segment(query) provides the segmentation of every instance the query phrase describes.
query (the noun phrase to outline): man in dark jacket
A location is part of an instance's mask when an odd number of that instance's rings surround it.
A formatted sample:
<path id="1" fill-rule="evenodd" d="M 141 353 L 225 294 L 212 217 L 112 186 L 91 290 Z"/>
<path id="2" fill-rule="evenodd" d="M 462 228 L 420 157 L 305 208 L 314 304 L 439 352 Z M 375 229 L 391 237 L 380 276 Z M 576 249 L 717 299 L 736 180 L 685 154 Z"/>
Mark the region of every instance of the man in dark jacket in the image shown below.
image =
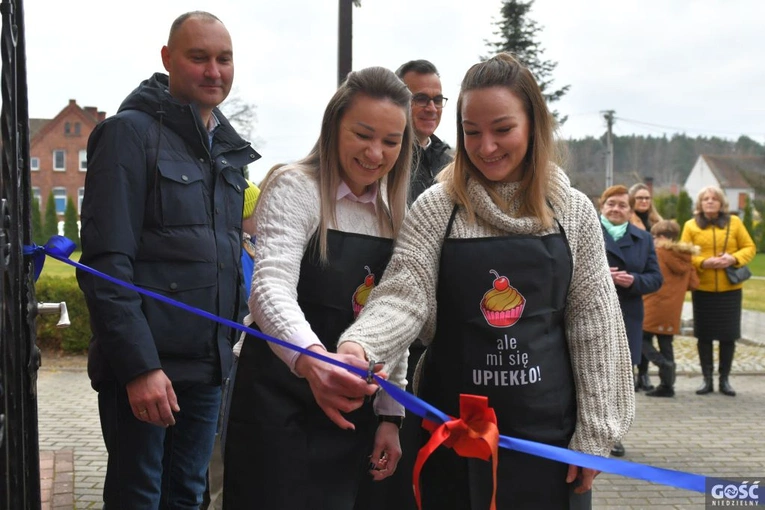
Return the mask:
<path id="1" fill-rule="evenodd" d="M 409 197 L 409 204 L 413 203 L 419 195 L 433 183 L 435 177 L 452 159 L 448 152 L 450 147 L 433 134 L 440 123 L 443 108 L 447 101 L 442 92 L 440 77 L 436 68 L 432 63 L 426 60 L 413 60 L 402 65 L 396 72 L 397 76 L 406 84 L 412 94 L 411 115 L 416 139 L 414 159 L 415 165 L 411 173 L 411 181 Z"/>
<path id="2" fill-rule="evenodd" d="M 412 60 L 399 67 L 395 73 L 407 86 L 412 94 L 411 117 L 416 139 L 408 202 L 410 206 L 421 193 L 433 184 L 436 176 L 452 159 L 448 151 L 450 147 L 433 134 L 440 123 L 443 108 L 448 99 L 443 96 L 440 77 L 435 66 L 427 60 Z M 390 477 L 380 482 L 372 482 L 371 478 L 362 482 L 354 510 L 385 510 L 394 508 L 398 510 L 413 510 L 417 508 L 412 489 L 412 475 L 415 461 L 420 445 L 421 435 L 420 418 L 407 410 L 405 419 L 406 425 L 400 432 L 402 455 L 395 473 Z M 407 391 L 411 393 L 414 371 L 425 348 L 420 340 L 416 340 L 409 349 L 407 380 Z"/>
<path id="3" fill-rule="evenodd" d="M 123 102 L 117 114 L 98 125 L 88 141 L 88 172 L 82 209 L 82 263 L 119 279 L 236 322 L 243 289 L 240 263 L 241 225 L 245 181 L 242 168 L 260 157 L 216 108 L 229 94 L 234 74 L 232 43 L 226 27 L 214 16 L 203 11 L 181 15 L 171 26 L 169 38 L 161 53 L 167 75 L 158 73 L 140 84 Z M 90 311 L 92 333 L 88 370 L 93 388 L 98 392 L 101 423 L 108 456 L 104 495 L 105 508 L 160 508 L 195 508 L 200 504 L 215 433 L 221 394 L 221 378 L 228 374 L 232 361 L 230 328 L 80 271 L 76 274 Z"/>

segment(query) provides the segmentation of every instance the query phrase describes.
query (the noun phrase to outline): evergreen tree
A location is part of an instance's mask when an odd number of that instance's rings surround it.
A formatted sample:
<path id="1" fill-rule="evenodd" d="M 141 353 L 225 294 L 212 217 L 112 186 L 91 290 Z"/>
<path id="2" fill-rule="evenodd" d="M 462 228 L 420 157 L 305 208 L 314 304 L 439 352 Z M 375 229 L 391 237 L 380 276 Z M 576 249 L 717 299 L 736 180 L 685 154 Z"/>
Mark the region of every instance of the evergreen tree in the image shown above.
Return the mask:
<path id="1" fill-rule="evenodd" d="M 677 213 L 678 197 L 671 194 L 663 194 L 658 196 L 654 196 L 654 204 L 659 214 L 664 218 L 669 219 L 677 217 Z"/>
<path id="2" fill-rule="evenodd" d="M 78 219 L 76 208 L 72 199 L 68 196 L 64 217 L 64 236 L 74 242 L 79 249 L 80 244 L 79 239 L 79 231 L 77 223 Z"/>
<path id="3" fill-rule="evenodd" d="M 681 228 L 682 228 L 687 221 L 693 217 L 693 206 L 691 198 L 685 190 L 682 190 L 678 196 L 677 209 L 677 215 L 676 219 Z"/>
<path id="4" fill-rule="evenodd" d="M 753 232 L 753 208 L 750 197 L 747 196 L 743 212 L 743 216 L 742 220 L 743 224 L 750 236 Z"/>
<path id="5" fill-rule="evenodd" d="M 42 226 L 42 220 L 39 201 L 37 198 L 32 198 L 31 203 L 31 217 L 32 241 L 38 245 L 42 245 L 48 240 L 44 238 L 44 234 Z"/>
<path id="6" fill-rule="evenodd" d="M 548 103 L 549 104 L 559 100 L 569 91 L 570 85 L 566 85 L 556 90 L 552 90 L 552 73 L 557 66 L 557 62 L 543 59 L 544 50 L 535 38 L 542 29 L 540 25 L 527 17 L 535 0 L 522 1 L 518 0 L 503 0 L 501 11 L 502 19 L 494 24 L 499 28 L 494 34 L 500 38 L 497 42 L 486 41 L 487 46 L 496 54 L 503 52 L 509 52 L 515 54 L 529 69 L 536 79 Z M 559 117 L 558 111 L 552 111 L 555 117 L 562 125 L 568 117 Z M 482 57 L 482 60 L 486 60 L 490 57 Z"/>
<path id="7" fill-rule="evenodd" d="M 45 243 L 52 236 L 58 234 L 58 216 L 56 212 L 55 200 L 52 191 L 48 197 L 45 209 L 43 230 Z"/>

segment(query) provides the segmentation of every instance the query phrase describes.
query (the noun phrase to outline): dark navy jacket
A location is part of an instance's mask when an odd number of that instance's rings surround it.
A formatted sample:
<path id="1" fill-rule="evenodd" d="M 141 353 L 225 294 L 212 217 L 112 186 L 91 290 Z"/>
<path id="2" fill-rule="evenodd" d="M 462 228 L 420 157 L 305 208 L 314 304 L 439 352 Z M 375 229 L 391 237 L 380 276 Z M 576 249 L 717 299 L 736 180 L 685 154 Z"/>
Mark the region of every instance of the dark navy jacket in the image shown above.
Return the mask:
<path id="1" fill-rule="evenodd" d="M 618 241 L 614 241 L 608 232 L 603 228 L 607 258 L 610 267 L 615 267 L 628 272 L 634 277 L 634 284 L 629 288 L 616 286 L 618 296 L 628 338 L 633 365 L 637 365 L 640 361 L 640 356 L 642 352 L 643 295 L 658 291 L 663 282 L 654 247 L 652 236 L 647 232 L 628 224 L 626 234 Z"/>
<path id="2" fill-rule="evenodd" d="M 433 184 L 436 176 L 444 167 L 450 163 L 452 159 L 448 152 L 449 146 L 437 137 L 431 134 L 431 144 L 427 149 L 423 149 L 415 140 L 415 148 L 410 182 L 409 197 L 408 203 L 410 205 L 416 200 L 419 195 Z"/>
<path id="3" fill-rule="evenodd" d="M 220 124 L 215 131 L 211 150 L 209 136 L 195 106 L 178 103 L 169 94 L 166 75 L 157 73 L 143 83 L 125 99 L 117 114 L 101 122 L 91 134 L 88 145 L 88 166 L 82 210 L 82 263 L 123 280 L 236 322 L 244 299 L 240 260 L 244 178 L 242 168 L 260 156 L 239 136 L 217 108 L 213 111 Z M 92 333 L 88 371 L 95 390 L 103 380 L 116 380 L 121 386 L 148 370 L 162 368 L 173 383 L 197 382 L 220 385 L 222 374 L 228 374 L 232 362 L 231 341 L 234 335 L 232 329 L 79 271 L 77 277 L 90 311 Z"/>

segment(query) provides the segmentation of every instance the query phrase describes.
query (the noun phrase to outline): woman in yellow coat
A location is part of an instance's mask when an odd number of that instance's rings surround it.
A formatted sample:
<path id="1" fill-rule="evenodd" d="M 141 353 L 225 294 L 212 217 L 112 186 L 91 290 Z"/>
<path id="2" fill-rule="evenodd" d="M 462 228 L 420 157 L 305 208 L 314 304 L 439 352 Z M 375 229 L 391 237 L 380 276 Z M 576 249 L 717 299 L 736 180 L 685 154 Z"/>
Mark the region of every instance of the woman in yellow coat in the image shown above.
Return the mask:
<path id="1" fill-rule="evenodd" d="M 728 202 L 722 190 L 712 185 L 701 189 L 696 202 L 694 219 L 686 221 L 680 241 L 698 245 L 702 251 L 691 260 L 698 273 L 700 282 L 698 289 L 692 293 L 693 302 L 694 334 L 698 341 L 698 352 L 704 380 L 696 392 L 701 395 L 713 392 L 713 340 L 719 340 L 719 391 L 731 397 L 736 395 L 728 380 L 735 351 L 735 341 L 741 337 L 742 283 L 734 284 L 728 280 L 725 269 L 730 266 L 739 267 L 747 264 L 754 258 L 756 251 L 754 242 L 739 218 L 730 214 Z"/>

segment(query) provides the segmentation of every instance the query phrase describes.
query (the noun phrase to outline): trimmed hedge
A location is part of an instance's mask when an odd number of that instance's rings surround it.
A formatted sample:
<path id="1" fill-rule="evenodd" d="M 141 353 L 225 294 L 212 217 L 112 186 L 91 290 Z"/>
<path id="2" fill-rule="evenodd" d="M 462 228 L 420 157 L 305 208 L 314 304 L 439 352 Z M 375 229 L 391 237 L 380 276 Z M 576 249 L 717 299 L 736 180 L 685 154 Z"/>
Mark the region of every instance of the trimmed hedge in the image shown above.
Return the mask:
<path id="1" fill-rule="evenodd" d="M 38 280 L 35 287 L 37 302 L 53 303 L 66 302 L 71 324 L 68 328 L 59 329 L 55 326 L 59 319 L 58 314 L 46 315 L 37 315 L 37 342 L 39 346 L 71 353 L 83 353 L 87 351 L 91 335 L 89 315 L 83 294 L 78 285 L 75 276 L 61 278 L 57 277 L 49 277 Z"/>

